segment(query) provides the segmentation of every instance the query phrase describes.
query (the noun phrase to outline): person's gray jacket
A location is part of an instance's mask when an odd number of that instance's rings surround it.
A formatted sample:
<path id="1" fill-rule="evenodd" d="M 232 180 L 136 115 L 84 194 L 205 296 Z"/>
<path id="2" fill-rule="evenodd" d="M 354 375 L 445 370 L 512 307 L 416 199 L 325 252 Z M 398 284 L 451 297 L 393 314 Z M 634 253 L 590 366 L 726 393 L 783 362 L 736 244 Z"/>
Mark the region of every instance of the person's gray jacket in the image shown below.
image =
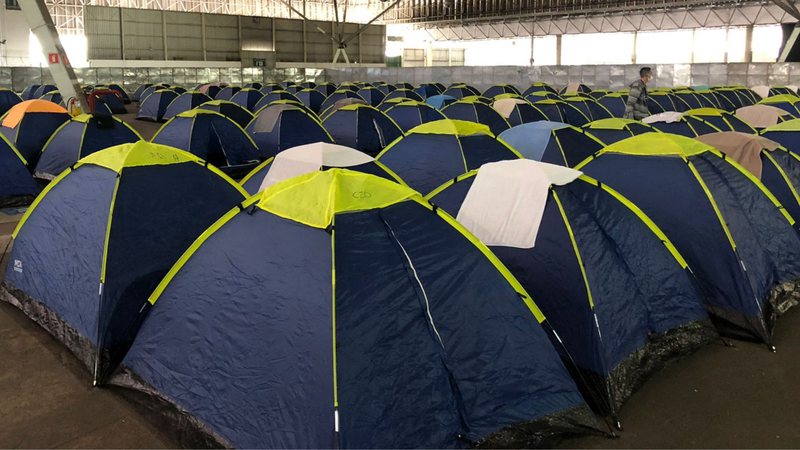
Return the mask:
<path id="1" fill-rule="evenodd" d="M 626 103 L 625 113 L 622 118 L 640 120 L 651 115 L 647 106 L 647 100 L 648 96 L 646 84 L 642 80 L 637 80 L 630 85 L 630 91 Z"/>

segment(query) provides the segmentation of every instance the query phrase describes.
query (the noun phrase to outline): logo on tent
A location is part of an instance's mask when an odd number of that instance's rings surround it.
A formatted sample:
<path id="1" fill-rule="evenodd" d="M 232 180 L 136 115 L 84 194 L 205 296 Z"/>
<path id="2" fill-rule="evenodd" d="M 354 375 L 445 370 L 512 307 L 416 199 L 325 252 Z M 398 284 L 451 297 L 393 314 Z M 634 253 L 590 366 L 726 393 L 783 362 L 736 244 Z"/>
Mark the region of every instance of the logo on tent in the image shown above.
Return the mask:
<path id="1" fill-rule="evenodd" d="M 23 272 L 23 264 L 21 260 L 15 259 L 14 262 L 14 271 L 21 273 Z"/>
<path id="2" fill-rule="evenodd" d="M 352 196 L 357 199 L 366 199 L 371 197 L 371 193 L 367 191 L 356 191 L 352 193 Z"/>

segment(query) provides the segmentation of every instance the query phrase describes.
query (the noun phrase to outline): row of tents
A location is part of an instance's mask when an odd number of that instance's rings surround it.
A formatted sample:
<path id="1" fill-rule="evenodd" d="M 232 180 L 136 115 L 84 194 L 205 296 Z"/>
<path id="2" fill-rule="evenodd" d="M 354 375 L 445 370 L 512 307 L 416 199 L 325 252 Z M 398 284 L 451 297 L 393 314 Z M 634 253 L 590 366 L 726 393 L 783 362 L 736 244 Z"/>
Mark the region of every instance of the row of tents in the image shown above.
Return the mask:
<path id="1" fill-rule="evenodd" d="M 521 124 L 496 135 L 488 124 L 445 118 L 422 122 L 373 155 L 331 142 L 310 142 L 269 155 L 237 184 L 206 158 L 158 142 L 218 128 L 213 121 L 199 127 L 198 117 L 226 117 L 220 112 L 197 108 L 184 117 L 195 124 L 182 132 L 167 123 L 151 142 L 135 141 L 96 151 L 69 164 L 38 196 L 14 233 L 1 293 L 68 346 L 90 369 L 94 383 L 124 386 L 189 446 L 276 447 L 433 447 L 550 445 L 553 438 L 571 433 L 614 433 L 620 406 L 654 370 L 722 336 L 757 340 L 772 348 L 776 317 L 795 304 L 800 267 L 800 195 L 800 120 L 790 120 L 758 132 L 721 131 L 707 119 L 676 119 L 704 132 L 691 137 L 660 131 L 651 124 L 609 118 L 580 127 L 545 120 Z M 725 124 L 736 116 L 717 111 L 706 116 Z M 358 104 L 341 108 L 342 112 L 379 109 Z M 4 140 L 11 154 L 20 155 L 12 141 Z M 207 138 L 197 148 L 220 144 Z"/>

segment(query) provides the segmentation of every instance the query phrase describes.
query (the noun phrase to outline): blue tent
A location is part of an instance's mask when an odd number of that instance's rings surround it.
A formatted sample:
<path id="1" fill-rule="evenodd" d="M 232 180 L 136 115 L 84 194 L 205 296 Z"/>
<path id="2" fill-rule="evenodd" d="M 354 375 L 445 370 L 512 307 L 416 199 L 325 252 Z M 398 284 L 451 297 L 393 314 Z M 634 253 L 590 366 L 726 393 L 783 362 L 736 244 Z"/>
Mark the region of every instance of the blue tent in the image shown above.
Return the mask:
<path id="1" fill-rule="evenodd" d="M 302 89 L 312 89 L 316 88 L 317 85 L 318 84 L 312 81 L 305 81 L 298 84 L 298 86 Z"/>
<path id="2" fill-rule="evenodd" d="M 375 82 L 372 86 L 378 89 L 385 95 L 386 95 L 395 90 L 396 90 L 396 87 L 392 85 L 387 84 L 384 82 Z"/>
<path id="3" fill-rule="evenodd" d="M 548 120 L 547 116 L 540 110 L 524 100 L 513 98 L 506 98 L 495 101 L 492 106 L 505 118 L 511 127 L 513 127 L 524 123 L 528 123 L 537 121 Z"/>
<path id="4" fill-rule="evenodd" d="M 328 82 L 325 82 L 318 84 L 314 89 L 318 91 L 327 97 L 328 96 L 337 90 L 337 88 L 335 84 Z"/>
<path id="5" fill-rule="evenodd" d="M 740 166 L 711 147 L 696 140 L 670 134 L 651 133 L 633 137 L 608 146 L 577 169 L 618 191 L 642 209 L 669 237 L 690 265 L 706 296 L 706 307 L 721 330 L 729 335 L 757 338 L 771 345 L 774 317 L 797 300 L 791 293 L 800 278 L 800 237 L 793 220 L 761 182 Z"/>
<path id="6" fill-rule="evenodd" d="M 398 82 L 393 85 L 398 89 L 405 89 L 412 90 L 415 88 L 414 87 L 411 83 L 405 82 Z"/>
<path id="7" fill-rule="evenodd" d="M 124 104 L 129 104 L 131 103 L 131 99 L 129 95 L 124 89 L 123 87 L 118 84 L 110 83 L 107 88 L 115 91 L 119 93 L 122 99 Z"/>
<path id="8" fill-rule="evenodd" d="M 559 122 L 539 121 L 515 126 L 500 134 L 498 138 L 520 153 L 524 158 L 569 167 L 573 167 L 604 147 L 601 142 L 580 128 Z"/>
<path id="9" fill-rule="evenodd" d="M 597 100 L 604 108 L 610 112 L 613 117 L 620 118 L 624 116 L 628 95 L 628 93 L 618 92 L 620 93 L 613 93 L 607 94 Z"/>
<path id="10" fill-rule="evenodd" d="M 240 91 L 242 87 L 234 86 L 224 86 L 214 97 L 215 100 L 226 100 L 230 101 L 234 95 Z"/>
<path id="11" fill-rule="evenodd" d="M 258 147 L 246 132 L 234 122 L 221 114 L 206 110 L 194 109 L 177 115 L 162 126 L 152 139 L 153 143 L 174 147 L 191 153 L 218 167 L 224 172 L 236 177 L 247 173 L 260 162 Z"/>
<path id="12" fill-rule="evenodd" d="M 487 126 L 471 122 L 446 119 L 424 124 L 412 129 L 401 139 L 393 143 L 376 158 L 401 178 L 407 185 L 425 195 L 447 181 L 489 162 L 521 158 L 520 154 L 494 135 Z"/>
<path id="13" fill-rule="evenodd" d="M 320 111 L 324 112 L 331 107 L 337 102 L 341 100 L 348 99 L 356 99 L 364 101 L 356 92 L 348 89 L 339 89 L 332 93 L 328 96 L 326 98 L 320 106 Z"/>
<path id="14" fill-rule="evenodd" d="M 601 142 L 605 145 L 609 145 L 630 137 L 652 132 L 659 132 L 658 130 L 640 121 L 629 119 L 612 118 L 610 119 L 603 119 L 594 121 L 587 124 L 582 127 L 586 132 Z"/>
<path id="15" fill-rule="evenodd" d="M 512 85 L 508 84 L 498 84 L 489 87 L 483 92 L 483 96 L 491 99 L 499 95 L 506 94 L 512 94 L 521 95 L 520 91 Z"/>
<path id="16" fill-rule="evenodd" d="M 441 110 L 447 106 L 457 101 L 457 99 L 453 97 L 445 95 L 435 95 L 425 99 L 425 102 L 433 107 L 438 110 Z"/>
<path id="17" fill-rule="evenodd" d="M 455 84 L 457 85 L 452 85 L 445 90 L 441 95 L 445 95 L 459 99 L 471 96 L 479 96 L 481 92 L 474 88 L 465 84 Z"/>
<path id="18" fill-rule="evenodd" d="M 206 102 L 211 101 L 211 98 L 205 94 L 197 91 L 187 91 L 174 99 L 168 106 L 163 116 L 164 119 L 170 119 L 178 114 L 192 109 Z"/>
<path id="19" fill-rule="evenodd" d="M 589 117 L 585 115 L 582 111 L 572 104 L 562 100 L 552 99 L 543 99 L 531 104 L 541 111 L 550 121 L 557 122 L 563 122 L 578 127 L 582 126 L 591 121 Z"/>
<path id="20" fill-rule="evenodd" d="M 715 88 L 713 91 L 714 96 L 721 102 L 723 101 L 732 106 L 734 111 L 739 108 L 755 104 L 755 99 L 749 95 L 745 89 L 737 88 Z"/>
<path id="21" fill-rule="evenodd" d="M 607 109 L 598 102 L 592 98 L 576 96 L 566 97 L 564 101 L 580 110 L 591 121 L 611 118 L 614 117 Z"/>
<path id="22" fill-rule="evenodd" d="M 508 122 L 492 107 L 480 102 L 474 102 L 462 100 L 451 104 L 442 109 L 442 113 L 449 119 L 475 122 L 488 126 L 491 132 L 496 135 L 509 128 Z"/>
<path id="23" fill-rule="evenodd" d="M 561 96 L 555 93 L 548 91 L 536 91 L 528 94 L 523 97 L 531 103 L 534 103 L 541 100 L 553 99 L 556 100 L 564 100 Z"/>
<path id="24" fill-rule="evenodd" d="M 10 141 L 0 133 L 0 208 L 25 205 L 30 204 L 39 193 L 39 186 L 32 177 L 26 166 L 27 162 Z"/>
<path id="25" fill-rule="evenodd" d="M 424 101 L 423 97 L 411 89 L 399 88 L 386 95 L 383 101 L 385 102 L 391 100 L 391 99 L 402 98 L 418 101 Z"/>
<path id="26" fill-rule="evenodd" d="M 159 122 L 166 120 L 164 116 L 170 103 L 180 95 L 172 90 L 162 89 L 157 91 L 156 91 L 143 100 L 137 115 L 137 119 Z"/>
<path id="27" fill-rule="evenodd" d="M 652 127 L 664 133 L 680 135 L 686 137 L 696 137 L 702 135 L 721 131 L 720 129 L 699 117 L 684 114 L 676 115 L 668 113 L 669 117 L 665 117 L 662 121 L 655 117 L 652 117 L 646 122 Z"/>
<path id="28" fill-rule="evenodd" d="M 333 142 L 332 138 L 316 118 L 301 108 L 293 105 L 278 104 L 265 107 L 259 111 L 254 120 L 247 126 L 246 130 L 258 147 L 260 158 L 264 159 L 271 157 L 284 150 L 300 145 L 318 142 Z"/>
<path id="29" fill-rule="evenodd" d="M 382 91 L 374 87 L 365 87 L 358 90 L 357 94 L 363 98 L 369 105 L 376 107 L 383 101 L 386 96 Z"/>
<path id="30" fill-rule="evenodd" d="M 557 95 L 558 93 L 554 88 L 547 84 L 542 82 L 533 83 L 522 93 L 523 97 L 527 97 L 529 95 L 534 92 L 549 92 Z"/>
<path id="31" fill-rule="evenodd" d="M 289 100 L 300 103 L 300 101 L 295 95 L 288 91 L 284 90 L 277 90 L 264 94 L 258 101 L 252 109 L 253 112 L 257 112 L 263 108 L 277 101 L 284 100 Z"/>
<path id="32" fill-rule="evenodd" d="M 70 120 L 70 116 L 64 108 L 49 101 L 37 99 L 23 101 L 10 109 L 2 119 L 0 123 L 0 134 L 4 135 L 8 141 L 12 143 L 26 161 L 30 170 L 35 166 L 45 144 L 56 129 L 66 122 Z"/>
<path id="33" fill-rule="evenodd" d="M 251 82 L 245 84 L 244 88 L 250 88 L 258 90 L 262 89 L 264 86 L 262 83 L 258 82 Z"/>
<path id="34" fill-rule="evenodd" d="M 16 93 L 9 89 L 0 88 L 0 118 L 9 110 L 14 106 L 19 103 L 23 101 Z"/>
<path id="35" fill-rule="evenodd" d="M 252 112 L 257 111 L 256 106 L 264 96 L 259 90 L 248 88 L 243 88 L 231 97 L 230 101 L 231 101 L 243 107 Z"/>
<path id="36" fill-rule="evenodd" d="M 66 107 L 63 100 L 63 97 L 59 91 L 55 90 L 44 94 L 40 98 L 40 99 L 52 102 L 62 107 Z"/>
<path id="37" fill-rule="evenodd" d="M 425 103 L 411 100 L 405 100 L 393 106 L 384 113 L 393 120 L 400 128 L 404 133 L 422 124 L 438 120 L 446 119 L 446 116 L 439 111 Z"/>
<path id="38" fill-rule="evenodd" d="M 335 144 L 323 142 L 315 142 L 287 149 L 282 151 L 273 157 L 268 158 L 243 178 L 240 183 L 248 193 L 255 194 L 267 187 L 289 178 L 311 172 L 333 168 L 341 168 L 374 175 L 402 184 L 401 180 L 387 168 L 367 154 L 351 148 Z M 269 179 L 266 186 L 264 182 L 269 174 Z"/>
<path id="39" fill-rule="evenodd" d="M 104 89 L 94 89 L 89 96 L 89 102 L 92 112 L 100 112 L 102 107 L 102 111 L 107 111 L 111 114 L 125 114 L 127 111 L 123 99 L 117 91 L 110 89 L 102 88 Z"/>
<path id="40" fill-rule="evenodd" d="M 691 90 L 680 90 L 673 92 L 673 95 L 685 103 L 687 110 L 691 109 L 708 108 L 716 108 L 719 106 L 707 96 L 703 95 Z"/>
<path id="41" fill-rule="evenodd" d="M 196 109 L 202 109 L 217 112 L 237 123 L 240 127 L 245 128 L 247 125 L 254 117 L 252 113 L 239 105 L 229 101 L 221 100 L 212 100 L 196 107 Z"/>
<path id="42" fill-rule="evenodd" d="M 338 87 L 337 90 L 349 90 L 355 93 L 356 92 L 361 88 L 358 84 L 350 82 L 341 82 Z"/>
<path id="43" fill-rule="evenodd" d="M 402 130 L 387 116 L 376 108 L 367 105 L 355 104 L 342 107 L 324 118 L 322 124 L 329 133 L 335 143 L 356 149 L 371 155 L 377 154 L 395 140 L 403 136 Z"/>
<path id="44" fill-rule="evenodd" d="M 428 83 L 421 83 L 418 87 L 414 89 L 414 92 L 424 99 L 428 98 L 435 95 L 440 95 L 442 91 L 439 90 L 438 86 Z"/>
<path id="45" fill-rule="evenodd" d="M 135 102 L 140 102 L 138 101 L 142 100 L 142 96 L 147 88 L 151 87 L 153 85 L 150 83 L 144 83 L 146 84 L 142 84 L 136 89 L 131 97 L 131 100 Z"/>
<path id="46" fill-rule="evenodd" d="M 150 404 L 188 446 L 247 448 L 454 448 L 471 444 L 518 446 L 547 444 L 547 436 L 586 431 L 596 426 L 546 333 L 547 322 L 521 287 L 487 250 L 447 215 L 435 209 L 412 190 L 381 178 L 342 169 L 312 172 L 272 187 L 225 215 L 193 245 L 151 297 L 152 310 L 122 365 L 118 384 L 136 389 L 151 400 Z M 189 343 L 199 339 L 204 343 L 189 350 Z"/>
<path id="47" fill-rule="evenodd" d="M 800 98 L 795 94 L 781 94 L 779 95 L 771 96 L 758 102 L 760 104 L 764 104 L 782 109 L 795 117 L 800 117 Z"/>
<path id="48" fill-rule="evenodd" d="M 167 89 L 171 89 L 164 84 L 156 84 L 148 87 L 143 90 L 139 98 L 140 105 L 151 95 L 155 92 L 159 90 Z"/>
<path id="49" fill-rule="evenodd" d="M 722 131 L 734 131 L 752 134 L 757 134 L 757 131 L 744 121 L 733 114 L 723 110 L 714 108 L 700 108 L 686 111 L 684 114 L 698 118 L 704 121 Z"/>
<path id="50" fill-rule="evenodd" d="M 651 114 L 655 114 L 672 111 L 677 112 L 683 112 L 689 109 L 691 109 L 690 106 L 670 92 L 650 92 L 647 98 L 647 103 L 648 109 Z"/>
<path id="51" fill-rule="evenodd" d="M 650 375 L 672 360 L 687 354 L 718 338 L 704 308 L 704 299 L 685 261 L 661 230 L 633 204 L 608 187 L 574 170 L 528 160 L 512 160 L 491 163 L 447 183 L 426 198 L 454 217 L 463 218 L 465 226 L 485 242 L 532 296 L 553 327 L 578 370 L 573 376 L 589 403 L 595 410 L 619 423 L 618 408 Z M 498 214 L 505 219 L 501 229 L 494 220 Z M 542 203 L 532 200 L 531 193 L 543 199 Z"/>
<path id="52" fill-rule="evenodd" d="M 95 382 L 103 382 L 124 355 L 148 309 L 146 299 L 172 265 L 204 229 L 245 198 L 243 193 L 235 183 L 193 155 L 167 147 L 140 141 L 109 148 L 83 159 L 52 182 L 24 215 L 12 237 L 14 243 L 11 258 L 15 263 L 9 265 L 1 289 L 6 300 L 12 300 L 29 316 L 69 348 L 92 371 Z"/>
<path id="53" fill-rule="evenodd" d="M 398 97 L 390 99 L 384 101 L 379 105 L 376 108 L 385 113 L 390 109 L 402 103 L 409 102 L 415 103 L 419 103 L 418 101 L 409 99 L 404 97 Z"/>
<path id="54" fill-rule="evenodd" d="M 304 89 L 297 92 L 295 96 L 298 100 L 309 108 L 316 113 L 321 113 L 321 107 L 326 97 L 323 93 L 315 89 Z"/>
<path id="55" fill-rule="evenodd" d="M 61 125 L 53 134 L 44 147 L 34 172 L 35 177 L 50 180 L 75 163 L 80 159 L 103 149 L 127 143 L 133 143 L 141 139 L 140 135 L 131 127 L 120 119 L 110 116 L 82 114 Z"/>
<path id="56" fill-rule="evenodd" d="M 32 84 L 25 87 L 22 92 L 20 96 L 23 100 L 28 100 L 39 99 L 35 95 L 40 86 L 40 85 L 36 84 Z"/>
<path id="57" fill-rule="evenodd" d="M 38 87 L 33 94 L 33 98 L 40 98 L 46 94 L 52 91 L 56 91 L 58 90 L 57 86 L 50 84 L 39 85 Z"/>

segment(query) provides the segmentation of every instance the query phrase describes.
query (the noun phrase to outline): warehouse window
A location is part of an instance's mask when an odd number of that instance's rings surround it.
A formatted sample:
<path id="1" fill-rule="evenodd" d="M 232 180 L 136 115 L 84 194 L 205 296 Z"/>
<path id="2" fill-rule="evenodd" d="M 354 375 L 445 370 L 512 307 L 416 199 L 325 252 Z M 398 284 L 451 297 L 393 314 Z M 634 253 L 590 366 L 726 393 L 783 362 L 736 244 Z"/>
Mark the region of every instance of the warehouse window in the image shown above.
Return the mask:
<path id="1" fill-rule="evenodd" d="M 6 9 L 13 10 L 20 10 L 21 8 L 18 2 L 18 0 L 5 0 L 5 5 Z"/>

